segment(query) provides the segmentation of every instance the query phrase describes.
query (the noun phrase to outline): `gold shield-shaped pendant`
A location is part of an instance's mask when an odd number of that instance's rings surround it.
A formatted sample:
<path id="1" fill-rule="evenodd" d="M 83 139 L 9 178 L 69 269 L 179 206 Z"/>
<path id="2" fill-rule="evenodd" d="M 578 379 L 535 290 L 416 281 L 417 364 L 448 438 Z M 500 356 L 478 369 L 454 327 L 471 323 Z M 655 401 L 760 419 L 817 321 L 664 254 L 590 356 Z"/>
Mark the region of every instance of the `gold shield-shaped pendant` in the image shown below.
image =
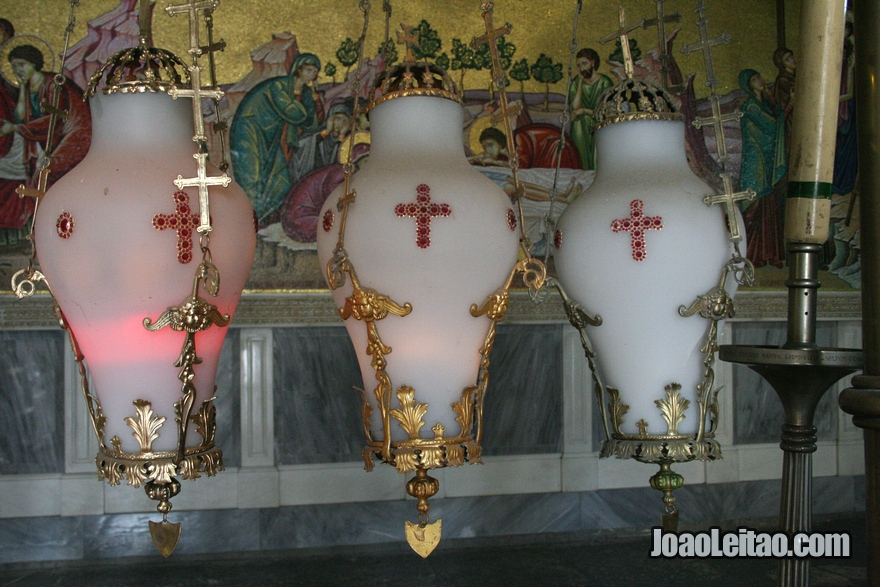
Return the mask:
<path id="1" fill-rule="evenodd" d="M 178 543 L 181 531 L 181 524 L 164 521 L 160 523 L 149 521 L 150 531 L 153 541 L 162 556 L 167 558 L 175 549 Z"/>
<path id="2" fill-rule="evenodd" d="M 408 543 L 414 551 L 424 558 L 428 557 L 438 544 L 441 537 L 442 520 L 438 520 L 434 523 L 414 524 L 405 520 L 405 532 Z"/>

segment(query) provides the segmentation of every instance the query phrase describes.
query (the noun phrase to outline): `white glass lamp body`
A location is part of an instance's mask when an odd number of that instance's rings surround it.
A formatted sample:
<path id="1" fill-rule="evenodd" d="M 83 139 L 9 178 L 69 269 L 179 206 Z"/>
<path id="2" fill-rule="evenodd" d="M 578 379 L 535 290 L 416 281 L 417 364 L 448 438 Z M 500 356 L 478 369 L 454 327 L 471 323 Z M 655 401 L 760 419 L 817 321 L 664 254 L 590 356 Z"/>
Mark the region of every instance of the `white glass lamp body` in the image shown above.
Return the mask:
<path id="1" fill-rule="evenodd" d="M 460 401 L 463 389 L 476 383 L 481 356 L 480 350 L 492 322 L 485 316 L 475 317 L 470 314 L 471 304 L 479 306 L 505 282 L 517 260 L 518 230 L 509 198 L 495 184 L 470 166 L 465 158 L 461 135 L 464 109 L 454 101 L 440 97 L 408 96 L 380 102 L 370 113 L 372 139 L 369 157 L 365 165 L 352 176 L 351 184 L 358 197 L 348 208 L 344 245 L 362 287 L 390 297 L 395 303 L 412 305 L 412 313 L 403 317 L 390 314 L 376 323 L 382 342 L 391 348 L 386 369 L 392 383 L 392 409 L 399 407 L 395 392 L 402 384 L 414 388 L 416 402 L 428 404 L 422 437 L 433 437 L 430 430 L 438 421 L 446 428 L 446 437 L 457 436 L 460 428 L 450 404 Z M 373 407 L 371 431 L 374 440 L 383 440 L 382 425 L 373 391 L 377 383 L 367 348 L 366 324 L 349 317 L 345 322 L 358 356 L 367 397 Z M 337 243 L 340 222 L 337 204 L 344 191 L 341 185 L 327 200 L 321 212 L 323 228 L 319 227 L 317 241 L 319 261 L 325 268 Z M 350 280 L 331 293 L 340 308 L 353 289 Z M 407 434 L 392 420 L 392 441 L 407 439 Z"/>
<path id="2" fill-rule="evenodd" d="M 184 189 L 188 197 L 175 199 L 175 177 L 194 178 L 197 172 L 191 103 L 187 99 L 173 100 L 167 93 L 149 93 L 98 95 L 91 98 L 93 136 L 89 154 L 47 192 L 37 211 L 35 235 L 41 268 L 83 352 L 92 378 L 94 391 L 107 418 L 104 445 L 117 436 L 125 453 L 138 453 L 141 448 L 124 419 L 135 416 L 134 400 L 150 401 L 155 415 L 166 418 L 152 451 L 174 451 L 177 447 L 174 403 L 181 398 L 180 367 L 174 367 L 186 335 L 168 327 L 151 333 L 143 325 L 144 317 L 156 321 L 168 307 L 179 306 L 192 292 L 194 274 L 202 257 L 195 227 L 177 232 L 175 222 L 193 224 L 199 208 L 197 187 Z M 213 298 L 200 289 L 200 294 L 223 313 L 233 314 L 253 261 L 255 235 L 251 205 L 242 190 L 234 183 L 227 188 L 209 187 L 213 228 L 209 247 L 221 277 L 219 297 Z M 197 392 L 193 413 L 214 394 L 218 357 L 228 327 L 213 326 L 195 335 L 197 356 L 203 361 L 194 367 Z M 186 447 L 198 446 L 202 438 L 191 428 Z M 208 175 L 220 175 L 211 166 Z"/>
<path id="3" fill-rule="evenodd" d="M 684 318 L 677 311 L 719 284 L 721 272 L 732 253 L 722 206 L 707 206 L 702 199 L 715 190 L 691 172 L 686 159 L 683 121 L 642 120 L 613 123 L 596 131 L 598 158 L 596 179 L 589 189 L 566 209 L 559 221 L 555 259 L 559 280 L 570 296 L 592 314 L 600 314 L 603 324 L 589 330 L 605 385 L 619 390 L 621 402 L 629 406 L 620 432 L 638 435 L 637 421 L 648 422 L 647 434 L 667 434 L 667 426 L 655 401 L 665 399 L 664 387 L 672 383 L 681 384 L 681 396 L 691 401 L 678 428 L 678 434 L 695 434 L 699 425 L 697 389 L 704 375 L 702 348 L 710 322 L 698 315 Z M 645 225 L 642 236 L 633 235 L 640 212 Z M 731 294 L 737 283 L 731 276 L 726 283 Z"/>

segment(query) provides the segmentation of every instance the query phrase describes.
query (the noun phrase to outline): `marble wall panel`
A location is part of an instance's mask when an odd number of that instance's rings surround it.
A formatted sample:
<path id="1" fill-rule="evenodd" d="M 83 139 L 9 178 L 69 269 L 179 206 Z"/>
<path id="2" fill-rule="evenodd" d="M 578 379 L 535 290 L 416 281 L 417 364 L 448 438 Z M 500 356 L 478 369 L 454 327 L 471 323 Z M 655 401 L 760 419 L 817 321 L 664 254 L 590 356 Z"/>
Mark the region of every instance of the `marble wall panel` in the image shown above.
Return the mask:
<path id="1" fill-rule="evenodd" d="M 181 524 L 181 536 L 174 555 L 179 556 L 189 554 L 259 550 L 259 516 L 256 510 L 237 510 L 213 510 L 174 512 L 169 515 L 169 521 Z M 147 514 L 126 514 L 83 517 L 80 529 L 83 542 L 84 558 L 89 559 L 140 556 L 157 557 L 156 548 L 151 538 L 148 521 L 161 521 L 160 513 Z"/>
<path id="2" fill-rule="evenodd" d="M 591 491 L 581 494 L 581 514 L 585 529 L 636 527 L 647 527 L 658 524 L 659 517 L 662 513 L 662 495 L 649 487 Z M 646 466 L 646 486 L 647 479 L 650 475 Z"/>
<path id="3" fill-rule="evenodd" d="M 364 440 L 362 430 L 360 397 L 351 387 L 363 385 L 353 348 L 344 328 L 340 327 L 278 328 L 274 332 L 276 462 L 281 465 L 350 461 L 359 461 Z M 561 451 L 562 426 L 561 327 L 557 325 L 501 325 L 498 330 L 490 368 L 490 380 L 485 406 L 484 455 L 535 454 Z"/>
<path id="4" fill-rule="evenodd" d="M 360 396 L 352 387 L 362 388 L 363 384 L 353 347 L 344 327 L 279 328 L 274 330 L 274 386 L 276 463 L 280 465 L 357 461 L 361 459 L 361 451 L 365 441 L 362 421 Z"/>
<path id="5" fill-rule="evenodd" d="M 777 395 L 765 380 L 749 368 L 733 364 L 734 438 L 736 444 L 769 443 L 778 442 L 781 426 L 784 422 L 784 413 L 782 405 Z M 732 344 L 737 345 L 781 346 L 786 340 L 786 325 L 782 322 L 742 322 L 733 324 Z M 818 438 L 822 440 L 836 438 L 837 424 L 837 407 L 835 393 L 829 392 L 824 395 L 817 408 L 814 420 Z M 836 324 L 828 322 L 818 322 L 816 335 L 817 343 L 823 347 L 835 347 Z"/>
<path id="6" fill-rule="evenodd" d="M 59 329 L 51 331 L 0 331 L 0 347 L 4 348 L 0 356 L 0 447 L 0 475 L 22 474 L 57 473 L 64 472 L 64 346 L 67 342 L 64 332 Z"/>
<path id="7" fill-rule="evenodd" d="M 483 440 L 483 451 L 485 455 L 535 454 L 562 452 L 562 325 L 502 325 L 498 327 L 489 369 L 490 377 L 484 406 L 485 429 Z"/>
<path id="8" fill-rule="evenodd" d="M 77 560 L 84 557 L 83 538 L 81 531 L 82 519 L 73 517 L 46 517 L 42 518 L 21 518 L 5 519 L 0 522 L 0 564 L 19 562 L 27 562 L 61 560 Z"/>
<path id="9" fill-rule="evenodd" d="M 230 328 L 225 339 L 219 360 L 216 381 L 217 388 L 215 406 L 217 411 L 216 418 L 217 429 L 215 443 L 223 450 L 223 460 L 226 467 L 241 467 L 241 427 L 240 423 L 241 391 L 241 364 L 238 351 L 239 345 L 240 331 L 234 328 Z"/>
<path id="10" fill-rule="evenodd" d="M 397 501 L 287 507 L 260 510 L 262 548 L 267 550 L 350 544 L 366 544 L 404 540 L 404 520 L 417 521 L 414 499 Z M 551 532 L 575 531 L 581 528 L 580 497 L 575 493 L 552 493 L 519 495 L 437 499 L 431 500 L 430 521 L 442 519 L 443 539 Z"/>

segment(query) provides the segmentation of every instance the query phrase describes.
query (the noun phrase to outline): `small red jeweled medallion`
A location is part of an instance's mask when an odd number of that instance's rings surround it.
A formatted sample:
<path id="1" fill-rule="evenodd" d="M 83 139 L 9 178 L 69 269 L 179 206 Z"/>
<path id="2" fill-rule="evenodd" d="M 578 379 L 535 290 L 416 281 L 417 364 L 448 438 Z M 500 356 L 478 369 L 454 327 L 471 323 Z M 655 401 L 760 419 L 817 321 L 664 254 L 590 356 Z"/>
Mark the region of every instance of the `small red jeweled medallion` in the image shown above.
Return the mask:
<path id="1" fill-rule="evenodd" d="M 635 261 L 642 261 L 646 259 L 647 254 L 646 247 L 645 232 L 649 230 L 661 230 L 663 227 L 661 216 L 657 216 L 649 217 L 644 215 L 643 210 L 644 204 L 642 200 L 637 199 L 630 202 L 630 217 L 622 219 L 616 219 L 611 222 L 611 228 L 614 233 L 625 232 L 629 232 L 631 237 L 632 257 Z"/>
<path id="2" fill-rule="evenodd" d="M 324 232 L 329 232 L 333 228 L 334 222 L 334 213 L 330 210 L 326 210 L 323 218 L 322 225 Z"/>
<path id="3" fill-rule="evenodd" d="M 556 250 L 561 249 L 562 241 L 562 235 L 563 237 L 561 230 L 556 229 L 558 230 L 555 231 L 553 242 L 553 246 L 554 246 Z"/>
<path id="4" fill-rule="evenodd" d="M 450 217 L 452 208 L 447 203 L 439 204 L 431 202 L 430 189 L 426 184 L 421 184 L 416 188 L 417 194 L 416 202 L 395 205 L 395 212 L 398 217 L 411 217 L 416 219 L 416 243 L 419 248 L 428 248 L 431 243 L 430 236 L 432 219 L 438 217 Z"/>
<path id="5" fill-rule="evenodd" d="M 75 224 L 74 220 L 71 214 L 67 212 L 62 212 L 56 222 L 56 229 L 60 238 L 67 239 L 71 236 L 74 230 Z"/>
<path id="6" fill-rule="evenodd" d="M 509 227 L 511 231 L 515 231 L 517 226 L 517 219 L 515 214 L 512 209 L 508 209 L 506 214 L 507 218 L 507 222 Z"/>
<path id="7" fill-rule="evenodd" d="M 176 231 L 178 239 L 177 248 L 177 257 L 180 263 L 185 264 L 190 262 L 193 258 L 192 250 L 193 246 L 192 231 L 200 224 L 198 215 L 192 213 L 189 204 L 189 195 L 183 191 L 179 191 L 174 194 L 176 208 L 174 214 L 156 214 L 152 220 L 153 226 L 158 230 L 172 229 Z"/>

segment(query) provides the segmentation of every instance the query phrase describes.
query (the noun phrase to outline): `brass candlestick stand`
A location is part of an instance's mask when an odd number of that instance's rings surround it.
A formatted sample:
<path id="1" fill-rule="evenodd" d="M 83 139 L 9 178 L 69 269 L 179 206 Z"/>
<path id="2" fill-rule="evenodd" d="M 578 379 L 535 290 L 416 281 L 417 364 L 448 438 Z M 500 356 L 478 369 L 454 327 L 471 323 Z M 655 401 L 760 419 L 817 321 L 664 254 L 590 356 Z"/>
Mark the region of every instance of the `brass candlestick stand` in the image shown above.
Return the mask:
<path id="1" fill-rule="evenodd" d="M 831 0 L 823 3 L 804 3 L 801 14 L 799 57 L 800 65 L 796 86 L 798 100 L 794 109 L 788 192 L 786 200 L 785 234 L 789 267 L 788 292 L 787 341 L 781 348 L 724 346 L 720 350 L 720 359 L 746 365 L 764 377 L 778 394 L 785 410 L 780 446 L 784 452 L 780 522 L 781 529 L 792 537 L 797 533 L 811 531 L 812 453 L 816 451 L 816 428 L 812 425 L 816 406 L 827 389 L 841 378 L 860 369 L 862 365 L 861 350 L 819 348 L 815 339 L 817 315 L 818 263 L 823 244 L 828 239 L 840 74 L 842 56 L 844 0 Z M 809 584 L 809 559 L 789 557 L 780 560 L 778 585 L 805 586 Z"/>
<path id="2" fill-rule="evenodd" d="M 728 345 L 720 346 L 720 360 L 746 365 L 766 379 L 780 397 L 785 413 L 780 446 L 784 452 L 781 502 L 780 507 L 780 529 L 791 535 L 811 531 L 812 455 L 816 450 L 816 431 L 813 420 L 817 404 L 834 382 L 862 368 L 862 350 L 819 348 L 815 341 L 816 323 L 816 293 L 820 283 L 817 278 L 818 259 L 822 246 L 813 244 L 793 243 L 788 246 L 790 277 L 786 284 L 789 290 L 788 325 L 787 342 L 782 347 L 740 346 Z M 780 562 L 779 585 L 809 585 L 809 559 L 786 558 Z"/>
<path id="3" fill-rule="evenodd" d="M 813 454 L 816 450 L 816 429 L 812 422 L 816 407 L 826 390 L 837 380 L 862 368 L 862 351 L 853 349 L 821 349 L 816 343 L 816 293 L 819 288 L 818 265 L 823 243 L 828 240 L 837 116 L 840 87 L 840 65 L 843 53 L 844 0 L 804 3 L 801 12 L 798 76 L 795 89 L 798 98 L 792 118 L 788 191 L 785 204 L 785 237 L 788 242 L 788 337 L 782 348 L 735 346 L 721 347 L 721 360 L 747 365 L 767 380 L 779 396 L 785 411 L 781 447 L 784 453 L 779 521 L 782 530 L 790 535 L 811 530 Z M 779 562 L 778 585 L 809 585 L 810 559 L 789 557 Z"/>

